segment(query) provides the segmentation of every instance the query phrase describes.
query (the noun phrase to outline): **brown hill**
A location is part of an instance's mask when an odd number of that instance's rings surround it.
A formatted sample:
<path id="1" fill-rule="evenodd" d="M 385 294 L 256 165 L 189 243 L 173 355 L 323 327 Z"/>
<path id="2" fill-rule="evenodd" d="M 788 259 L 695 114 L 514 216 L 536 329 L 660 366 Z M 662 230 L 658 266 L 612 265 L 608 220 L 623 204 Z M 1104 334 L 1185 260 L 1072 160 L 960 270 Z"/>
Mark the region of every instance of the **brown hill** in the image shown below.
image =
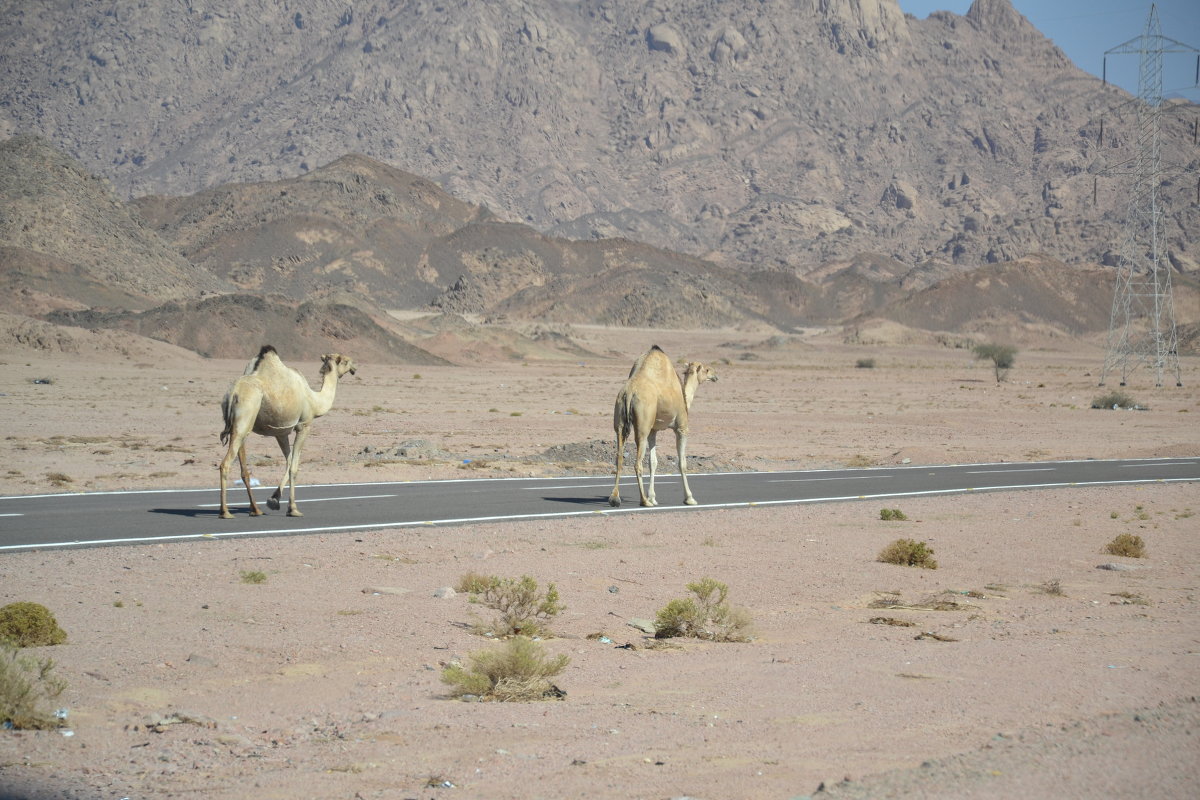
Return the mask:
<path id="1" fill-rule="evenodd" d="M 224 295 L 190 303 L 172 303 L 141 312 L 64 311 L 48 314 L 47 320 L 57 324 L 97 329 L 116 329 L 138 334 L 147 338 L 179 345 L 207 357 L 222 358 L 249 358 L 263 343 L 274 343 L 285 348 L 289 358 L 314 359 L 327 352 L 344 352 L 363 362 L 445 364 L 449 362 L 412 344 L 361 309 L 346 304 L 311 302 L 298 304 L 248 295 Z"/>
<path id="2" fill-rule="evenodd" d="M 488 210 L 458 201 L 427 180 L 361 156 L 347 155 L 298 179 L 222 186 L 185 197 L 144 196 L 133 203 L 141 217 L 186 258 L 246 292 L 269 292 L 297 299 L 325 297 L 340 291 L 368 296 L 384 307 L 407 308 L 424 306 L 461 272 L 462 267 L 429 264 L 430 244 L 472 222 L 490 217 Z"/>
<path id="3" fill-rule="evenodd" d="M 88 306 L 145 308 L 165 300 L 187 297 L 224 288 L 225 284 L 207 271 L 193 269 L 188 262 L 127 211 L 104 180 L 88 173 L 80 164 L 35 137 L 17 137 L 0 142 L 0 203 L 6 210 L 0 217 L 0 255 L 6 299 L 3 307 L 13 309 L 13 294 L 23 292 L 31 299 L 49 294 Z"/>
<path id="4" fill-rule="evenodd" d="M 793 325 L 804 315 L 804 307 L 779 303 L 773 287 L 765 291 L 760 278 L 692 257 L 621 239 L 578 242 L 546 236 L 525 225 L 496 221 L 486 209 L 462 203 L 427 181 L 360 155 L 348 155 L 297 179 L 223 186 L 184 198 L 145 197 L 133 202 L 139 213 L 180 253 L 247 292 L 286 296 L 296 301 L 340 295 L 365 297 L 378 306 L 395 309 L 425 309 L 526 320 L 682 327 L 709 327 L 769 318 L 774 325 Z M 805 294 L 800 282 L 785 276 L 772 281 L 796 283 L 795 297 Z"/>
<path id="5" fill-rule="evenodd" d="M 977 0 L 965 16 L 940 11 L 923 20 L 903 14 L 896 0 L 830 1 L 609 0 L 603 4 L 452 0 L 367 5 L 294 0 L 285 6 L 238 0 L 215 6 L 113 8 L 107 0 L 81 0 L 65 15 L 56 4 L 9 3 L 0 62 L 0 128 L 43 134 L 128 194 L 186 194 L 232 181 L 254 182 L 304 174 L 352 149 L 428 177 L 456 196 L 553 235 L 582 239 L 622 237 L 723 262 L 805 273 L 867 252 L 914 268 L 928 262 L 970 267 L 1042 253 L 1068 263 L 1112 263 L 1125 213 L 1124 178 L 1104 172 L 1130 157 L 1132 107 L 1126 94 L 1079 70 L 1005 0 Z M 1173 181 L 1162 191 L 1170 256 L 1182 271 L 1195 271 L 1200 209 L 1192 201 L 1194 182 Z M 1163 158 L 1172 164 L 1194 164 L 1193 105 L 1174 103 L 1163 121 Z"/>

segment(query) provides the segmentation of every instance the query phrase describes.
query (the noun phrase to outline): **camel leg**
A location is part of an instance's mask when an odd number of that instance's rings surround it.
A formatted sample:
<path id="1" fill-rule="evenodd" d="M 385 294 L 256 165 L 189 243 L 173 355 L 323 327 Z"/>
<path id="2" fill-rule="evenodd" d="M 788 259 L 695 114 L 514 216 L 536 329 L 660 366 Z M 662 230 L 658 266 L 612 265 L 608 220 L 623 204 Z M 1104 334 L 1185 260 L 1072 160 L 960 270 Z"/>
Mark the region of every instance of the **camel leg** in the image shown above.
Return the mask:
<path id="1" fill-rule="evenodd" d="M 310 430 L 309 425 L 297 426 L 296 436 L 288 463 L 288 470 L 287 475 L 289 487 L 289 502 L 287 516 L 292 517 L 299 517 L 304 515 L 298 510 L 296 502 L 295 480 L 298 473 L 301 450 Z"/>
<path id="2" fill-rule="evenodd" d="M 249 516 L 258 516 L 263 514 L 255 502 L 251 485 L 251 479 L 244 440 L 238 451 L 238 456 L 242 479 L 247 492 L 250 508 Z"/>
<path id="3" fill-rule="evenodd" d="M 274 493 L 267 500 L 268 507 L 273 510 L 278 510 L 280 507 L 280 500 L 282 496 L 283 489 L 287 481 L 290 470 L 290 459 L 291 447 L 288 435 L 276 436 L 276 438 L 285 461 L 285 467 L 278 487 Z"/>
<path id="4" fill-rule="evenodd" d="M 697 503 L 692 494 L 688 484 L 686 466 L 686 434 L 676 430 L 677 452 L 680 472 L 685 493 L 684 503 L 687 505 L 696 505 Z"/>
<path id="5" fill-rule="evenodd" d="M 258 516 L 264 514 L 256 505 L 251 486 L 251 479 L 248 467 L 248 462 L 245 445 L 243 439 L 238 449 L 238 457 L 242 479 L 248 495 L 250 510 L 250 516 Z"/>
<path id="6" fill-rule="evenodd" d="M 623 466 L 625 441 L 621 431 L 618 430 L 616 438 L 616 474 L 614 487 L 608 501 L 611 507 L 620 507 L 621 503 L 620 490 L 620 479 Z"/>
<path id="7" fill-rule="evenodd" d="M 642 505 L 657 506 L 655 490 L 655 484 L 657 468 L 657 447 L 656 443 L 657 431 L 652 429 L 647 438 L 649 453 L 650 476 L 649 480 L 648 503 Z"/>
<path id="8" fill-rule="evenodd" d="M 636 452 L 635 473 L 637 481 L 640 499 L 640 505 L 644 507 L 654 505 L 645 490 L 644 477 L 644 469 L 643 465 L 645 454 L 647 447 L 647 437 L 643 436 L 639 433 L 636 440 Z"/>
<path id="9" fill-rule="evenodd" d="M 229 510 L 227 502 L 227 488 L 229 471 L 238 448 L 237 442 L 231 439 L 228 450 L 219 467 L 220 481 L 220 510 L 219 517 L 222 519 L 232 519 L 233 515 Z"/>

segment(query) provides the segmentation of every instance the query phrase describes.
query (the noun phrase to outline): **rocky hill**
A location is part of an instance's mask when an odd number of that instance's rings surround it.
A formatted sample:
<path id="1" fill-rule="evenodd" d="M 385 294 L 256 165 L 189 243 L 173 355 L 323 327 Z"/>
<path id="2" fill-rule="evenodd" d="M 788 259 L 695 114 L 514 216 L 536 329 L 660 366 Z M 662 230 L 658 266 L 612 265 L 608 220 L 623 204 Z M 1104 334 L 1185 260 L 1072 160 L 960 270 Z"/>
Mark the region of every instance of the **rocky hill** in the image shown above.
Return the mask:
<path id="1" fill-rule="evenodd" d="M 929 264 L 910 269 L 896 260 L 867 254 L 829 263 L 802 279 L 785 271 L 732 268 L 623 239 L 575 241 L 546 236 L 525 225 L 499 222 L 486 209 L 459 201 L 427 181 L 359 155 L 348 155 L 298 178 L 252 184 L 231 184 L 184 197 L 147 196 L 127 205 L 87 187 L 92 181 L 76 163 L 38 141 L 13 140 L 9 155 L 26 199 L 12 205 L 0 233 L 2 309 L 62 325 L 123 331 L 171 343 L 210 357 L 243 357 L 253 342 L 284 341 L 298 358 L 339 350 L 377 361 L 435 363 L 470 351 L 575 355 L 574 344 L 560 332 L 573 323 L 682 328 L 752 325 L 787 330 L 804 325 L 845 325 L 859 333 L 881 319 L 916 328 L 1019 339 L 1021 328 L 1073 336 L 1093 334 L 1106 328 L 1111 297 L 1111 269 L 1068 265 L 1041 255 L 969 269 Z M 1175 284 L 1182 322 L 1200 319 L 1195 279 L 1184 275 Z M 438 313 L 454 323 L 402 325 L 390 310 Z M 68 207 L 71 220 L 104 220 L 104 225 L 78 225 L 55 236 L 52 221 Z M 463 315 L 512 326 L 492 342 Z M 55 169 L 34 169 L 29 162 L 58 165 Z M 40 239 L 27 235 L 45 225 Z"/>
<path id="2" fill-rule="evenodd" d="M 59 307 L 59 300 L 68 298 L 85 307 L 145 308 L 162 301 L 198 295 L 202 292 L 228 290 L 229 284 L 210 273 L 193 269 L 187 260 L 132 215 L 104 181 L 61 152 L 35 137 L 16 137 L 0 142 L 0 271 L 1 307 L 24 312 L 44 306 Z"/>
<path id="3" fill-rule="evenodd" d="M 300 176 L 354 151 L 426 177 L 463 201 L 489 207 L 498 219 L 529 224 L 544 234 L 584 239 L 621 237 L 709 259 L 736 269 L 775 269 L 798 275 L 868 256 L 927 272 L 1005 262 L 1040 253 L 1068 263 L 1114 264 L 1126 196 L 1121 177 L 1104 171 L 1128 159 L 1131 139 L 1129 96 L 1078 70 L 1005 0 L 976 0 L 965 17 L 941 11 L 922 21 L 902 13 L 896 0 L 605 0 L 597 2 L 510 0 L 381 0 L 352 4 L 337 0 L 120 5 L 82 0 L 65 13 L 62 3 L 3 3 L 6 23 L 0 31 L 0 129 L 45 135 L 127 196 L 193 193 L 233 181 L 244 183 Z M 1163 189 L 1170 259 L 1179 271 L 1196 271 L 1199 218 L 1192 181 L 1172 181 Z M 1170 163 L 1198 165 L 1191 129 L 1195 106 L 1166 115 L 1162 154 Z"/>

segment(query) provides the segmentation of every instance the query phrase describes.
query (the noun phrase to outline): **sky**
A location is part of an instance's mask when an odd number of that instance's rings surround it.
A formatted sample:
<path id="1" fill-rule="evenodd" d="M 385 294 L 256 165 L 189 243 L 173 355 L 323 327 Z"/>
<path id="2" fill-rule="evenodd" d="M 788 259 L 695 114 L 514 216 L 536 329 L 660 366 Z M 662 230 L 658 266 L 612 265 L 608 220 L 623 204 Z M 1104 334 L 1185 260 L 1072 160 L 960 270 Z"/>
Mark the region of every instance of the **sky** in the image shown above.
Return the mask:
<path id="1" fill-rule="evenodd" d="M 1151 3 L 1147 0 L 1011 0 L 1013 6 L 1043 34 L 1057 45 L 1077 67 L 1098 76 L 1104 71 L 1104 52 L 1143 34 Z M 1200 50 L 1200 0 L 1157 0 L 1156 6 L 1163 36 Z M 1196 54 L 1166 53 L 1163 57 L 1163 97 L 1180 96 L 1200 103 L 1200 88 L 1196 88 Z M 1138 90 L 1138 55 L 1110 55 L 1107 59 L 1108 80 L 1135 94 Z M 897 0 L 903 11 L 922 20 L 938 9 L 965 16 L 972 0 Z"/>

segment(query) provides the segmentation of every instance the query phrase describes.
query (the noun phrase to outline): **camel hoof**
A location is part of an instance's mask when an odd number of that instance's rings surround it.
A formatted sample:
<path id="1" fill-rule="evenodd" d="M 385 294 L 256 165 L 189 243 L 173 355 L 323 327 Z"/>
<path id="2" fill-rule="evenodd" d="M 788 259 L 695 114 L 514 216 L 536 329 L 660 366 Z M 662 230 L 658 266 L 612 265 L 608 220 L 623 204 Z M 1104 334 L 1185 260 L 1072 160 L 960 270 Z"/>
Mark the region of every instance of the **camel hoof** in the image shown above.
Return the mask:
<path id="1" fill-rule="evenodd" d="M 608 504 L 612 507 L 620 507 L 622 502 L 620 496 L 611 496 L 608 500 Z"/>
<path id="2" fill-rule="evenodd" d="M 248 514 L 253 517 L 264 515 L 264 512 L 257 508 L 253 508 Z"/>
<path id="3" fill-rule="evenodd" d="M 268 507 L 273 510 L 279 510 L 281 505 L 279 498 L 275 497 L 270 497 L 267 501 Z"/>
<path id="4" fill-rule="evenodd" d="M 645 499 L 640 502 L 640 507 L 652 507 L 656 505 L 654 502 L 648 499 Z"/>
<path id="5" fill-rule="evenodd" d="M 692 497 L 686 497 L 684 503 L 687 505 L 692 506 L 697 505 L 697 501 Z"/>
<path id="6" fill-rule="evenodd" d="M 292 517 L 301 517 L 304 515 L 296 509 L 292 508 L 287 512 L 287 516 Z"/>
<path id="7" fill-rule="evenodd" d="M 219 519 L 232 519 L 234 518 L 233 514 L 226 510 L 219 514 Z"/>

